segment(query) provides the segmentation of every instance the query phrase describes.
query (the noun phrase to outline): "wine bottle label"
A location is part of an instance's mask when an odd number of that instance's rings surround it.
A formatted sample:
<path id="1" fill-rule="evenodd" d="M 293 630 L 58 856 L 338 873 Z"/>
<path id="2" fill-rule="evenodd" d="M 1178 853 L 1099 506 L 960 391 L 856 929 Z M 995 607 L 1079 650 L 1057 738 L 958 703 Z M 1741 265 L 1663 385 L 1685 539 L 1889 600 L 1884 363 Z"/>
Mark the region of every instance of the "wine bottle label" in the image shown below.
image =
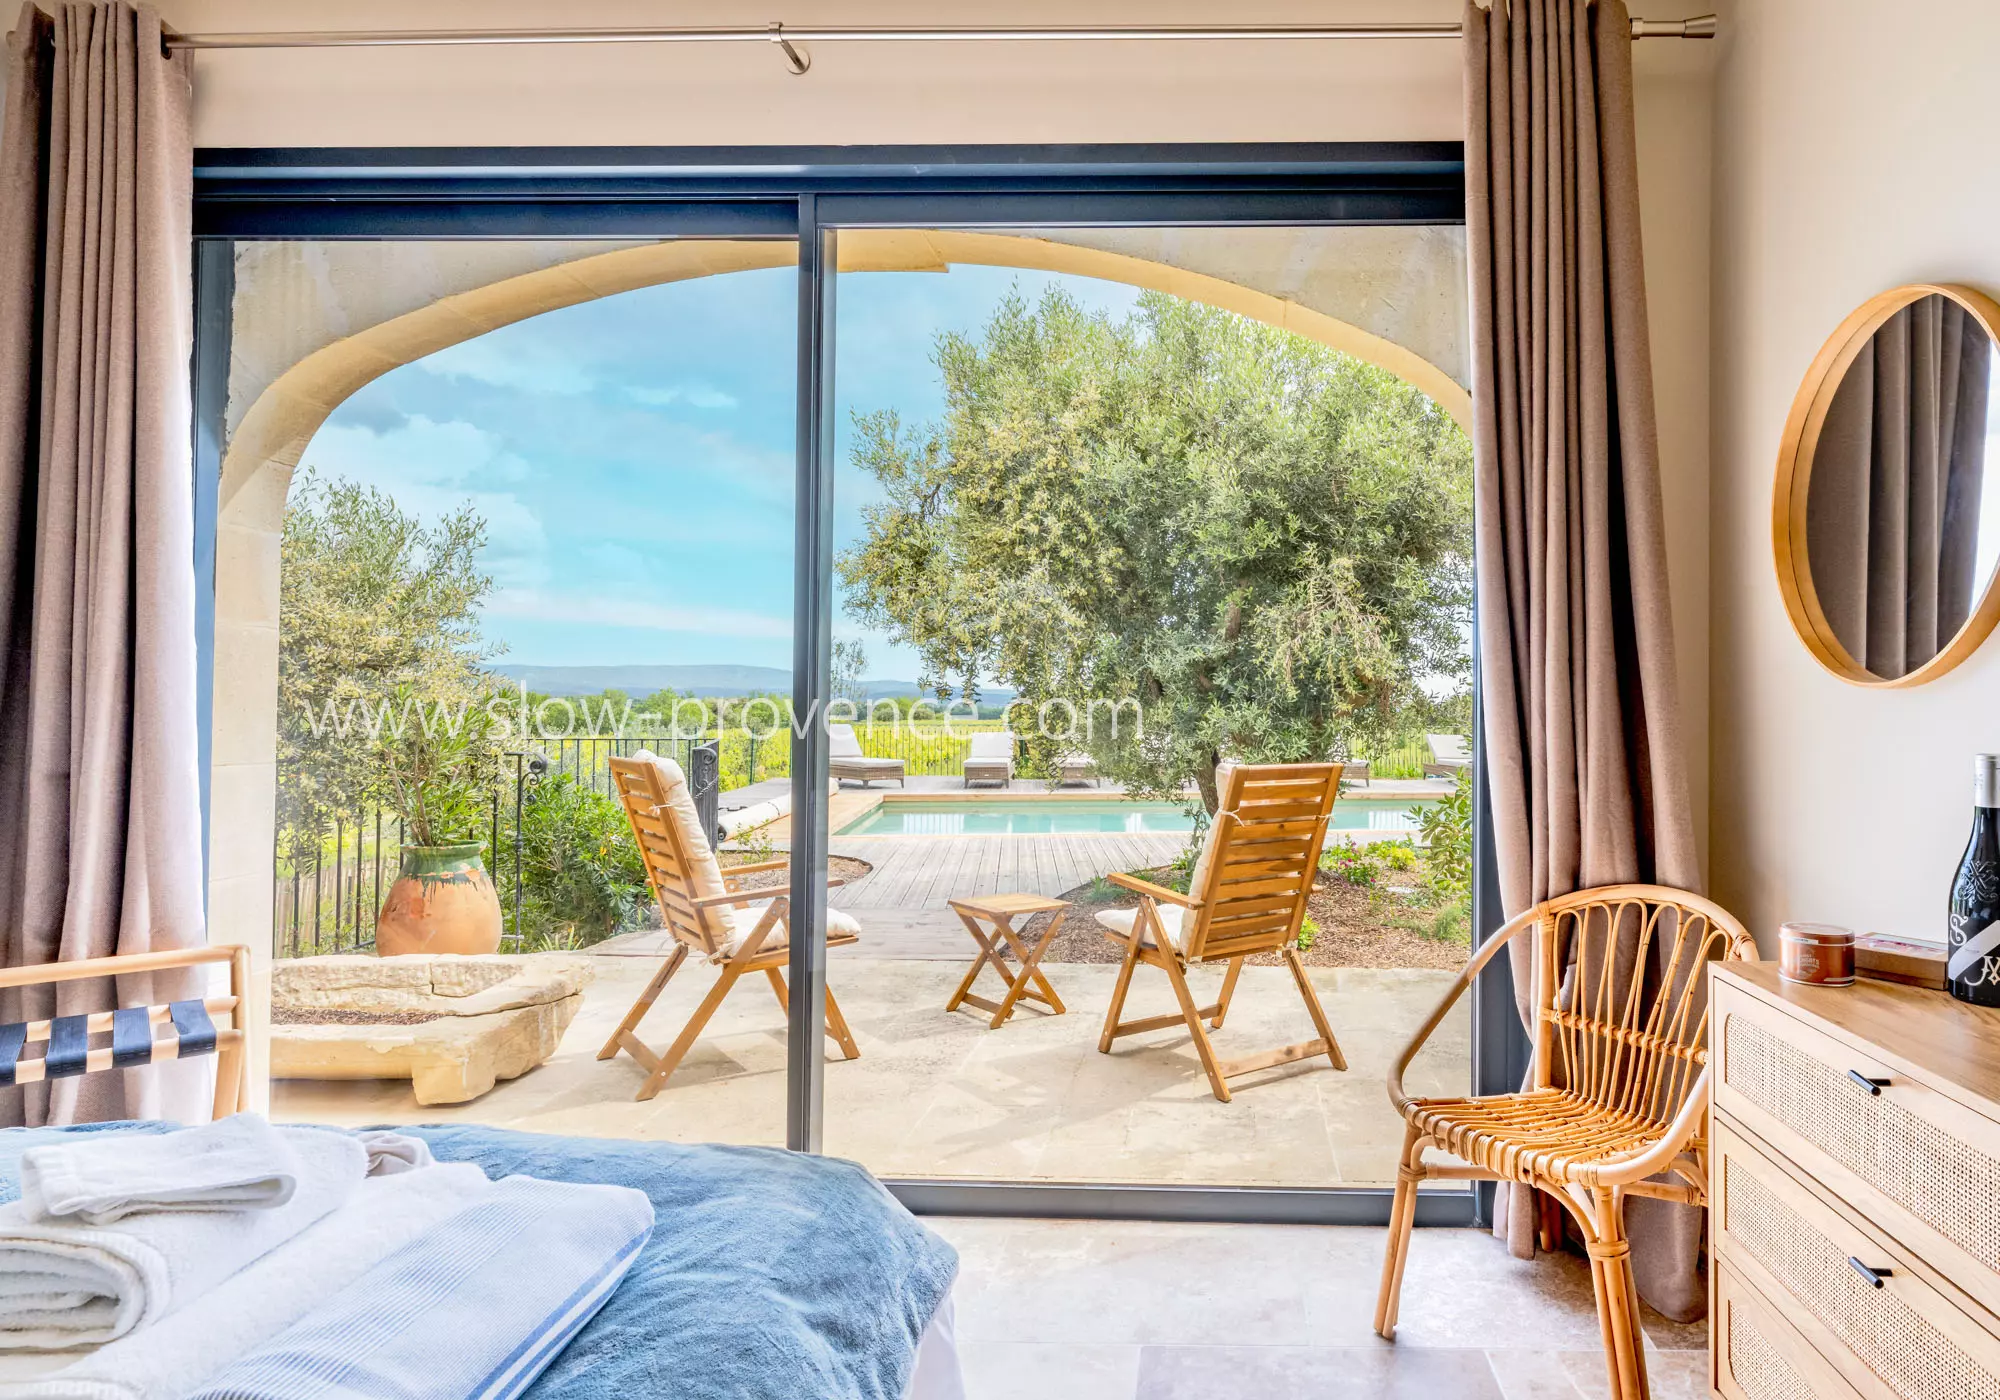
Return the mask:
<path id="1" fill-rule="evenodd" d="M 1954 980 L 1963 978 L 1979 963 L 2000 949 L 2000 922 L 1989 923 L 1977 933 L 1969 936 L 1950 952 L 1947 968 L 1947 977 Z M 1995 969 L 1989 966 L 1979 981 L 1995 980 Z"/>

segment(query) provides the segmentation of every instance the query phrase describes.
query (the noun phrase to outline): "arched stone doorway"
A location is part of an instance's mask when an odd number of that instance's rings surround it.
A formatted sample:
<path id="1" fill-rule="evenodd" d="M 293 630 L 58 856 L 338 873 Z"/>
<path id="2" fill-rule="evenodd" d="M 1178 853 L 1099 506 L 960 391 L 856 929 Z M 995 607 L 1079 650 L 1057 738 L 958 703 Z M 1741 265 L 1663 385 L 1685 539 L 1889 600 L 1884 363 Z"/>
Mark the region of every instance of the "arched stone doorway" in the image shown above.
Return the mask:
<path id="1" fill-rule="evenodd" d="M 619 292 L 694 278 L 794 264 L 797 247 L 788 241 L 688 239 L 620 246 L 601 243 L 246 245 L 240 249 L 227 437 L 218 500 L 209 912 L 213 940 L 248 943 L 256 957 L 261 1003 L 271 939 L 275 831 L 280 543 L 291 478 L 314 434 L 343 400 L 389 371 L 502 326 Z M 1465 385 L 1462 293 L 1424 307 L 1359 278 L 1330 289 L 1279 294 L 1215 274 L 1227 261 L 1171 248 L 1144 230 L 1068 230 L 1031 233 L 874 229 L 840 233 L 841 271 L 941 271 L 957 263 L 1074 274 L 1149 289 L 1224 308 L 1317 341 L 1388 370 L 1418 388 L 1469 429 L 1471 403 Z M 1353 230 L 1379 236 L 1387 267 L 1401 242 L 1458 238 L 1459 229 Z M 1439 284 L 1462 277 L 1462 242 L 1445 247 Z"/>

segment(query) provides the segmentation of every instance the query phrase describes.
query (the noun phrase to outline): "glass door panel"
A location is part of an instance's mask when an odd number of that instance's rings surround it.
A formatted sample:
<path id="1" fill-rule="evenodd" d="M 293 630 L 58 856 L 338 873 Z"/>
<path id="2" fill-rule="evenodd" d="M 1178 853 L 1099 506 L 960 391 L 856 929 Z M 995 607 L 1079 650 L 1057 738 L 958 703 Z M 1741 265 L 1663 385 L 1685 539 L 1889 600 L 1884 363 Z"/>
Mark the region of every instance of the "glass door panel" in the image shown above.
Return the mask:
<path id="1" fill-rule="evenodd" d="M 761 972 L 741 979 L 695 1029 L 668 1077 L 653 1076 L 720 982 L 696 924 L 725 944 L 736 924 L 714 908 L 668 923 L 649 889 L 611 765 L 644 750 L 674 763 L 725 864 L 749 863 L 786 841 L 793 616 L 797 254 L 792 240 L 681 239 L 647 243 L 264 241 L 236 246 L 229 407 L 218 524 L 211 900 L 217 936 L 272 950 L 272 1113 L 282 1121 L 468 1121 L 568 1134 L 784 1144 L 787 1028 L 781 997 Z M 443 969 L 377 954 L 440 950 L 542 955 L 524 962 Z M 682 878 L 688 895 L 711 892 L 699 868 Z M 622 1025 L 637 1039 L 608 1060 Z"/>
<path id="2" fill-rule="evenodd" d="M 862 1059 L 825 1067 L 824 1147 L 890 1178 L 1311 1188 L 1392 1184 L 1403 1128 L 1383 1093 L 1383 1072 L 1469 955 L 1471 681 L 1471 490 L 1462 229 L 1433 227 L 843 228 L 836 323 L 834 778 L 831 910 L 860 936 L 829 951 L 826 982 L 862 1041 Z M 1099 1046 L 1125 948 L 1105 933 L 1135 917 L 1131 877 L 1186 892 L 1231 766 L 1332 759 L 1348 764 L 1294 951 L 1344 1053 L 1344 1071 L 1321 1052 L 1228 1079 L 1230 1102 L 1217 1101 L 1165 969 L 1136 966 L 1121 1020 L 1143 1027 Z M 1233 1062 L 1316 1036 L 1286 958 L 1273 948 L 1243 962 L 1196 961 L 1185 977 L 1217 1059 Z M 1470 1006 L 1459 1007 L 1409 1072 L 1418 1093 L 1469 1091 Z"/>

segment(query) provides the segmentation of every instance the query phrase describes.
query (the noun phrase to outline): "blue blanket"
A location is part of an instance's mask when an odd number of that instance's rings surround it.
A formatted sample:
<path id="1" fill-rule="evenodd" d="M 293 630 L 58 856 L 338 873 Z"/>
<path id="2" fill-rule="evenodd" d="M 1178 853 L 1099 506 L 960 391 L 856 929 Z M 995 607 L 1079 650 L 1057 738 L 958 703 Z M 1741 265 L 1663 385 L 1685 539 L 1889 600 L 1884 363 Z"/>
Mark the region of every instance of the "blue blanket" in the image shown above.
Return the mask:
<path id="1" fill-rule="evenodd" d="M 522 1397 L 530 1400 L 900 1400 L 913 1366 L 917 1343 L 956 1275 L 956 1252 L 920 1224 L 863 1169 L 849 1162 L 772 1150 L 559 1137 L 472 1126 L 395 1129 L 428 1139 L 438 1159 L 474 1162 L 496 1179 L 511 1174 L 629 1186 L 647 1193 L 657 1216 L 652 1237 L 607 1304 Z M 51 1130 L 0 1131 L 0 1201 L 18 1196 L 18 1154 Z M 97 1125 L 159 1131 L 161 1124 Z"/>

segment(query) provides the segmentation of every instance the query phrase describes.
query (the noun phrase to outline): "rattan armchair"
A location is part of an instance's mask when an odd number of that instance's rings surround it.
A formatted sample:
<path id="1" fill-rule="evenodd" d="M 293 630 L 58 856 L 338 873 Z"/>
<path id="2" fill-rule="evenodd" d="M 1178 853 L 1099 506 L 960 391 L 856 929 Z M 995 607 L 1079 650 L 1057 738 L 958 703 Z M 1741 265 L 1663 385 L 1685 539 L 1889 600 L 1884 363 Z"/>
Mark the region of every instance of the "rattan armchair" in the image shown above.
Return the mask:
<path id="1" fill-rule="evenodd" d="M 1510 921 L 1483 945 L 1395 1062 L 1387 1078 L 1391 1100 L 1407 1122 L 1376 1318 L 1376 1332 L 1392 1340 L 1419 1183 L 1426 1179 L 1506 1180 L 1544 1191 L 1576 1219 L 1588 1252 L 1612 1390 L 1617 1400 L 1643 1400 L 1648 1395 L 1640 1320 L 1623 1218 L 1625 1199 L 1640 1195 L 1705 1206 L 1708 1088 L 1706 965 L 1711 959 L 1754 961 L 1756 946 L 1741 922 L 1705 898 L 1666 887 L 1633 884 L 1597 888 L 1550 899 Z M 1529 1086 L 1521 1092 L 1468 1098 L 1413 1099 L 1404 1091 L 1403 1076 L 1414 1057 L 1483 967 L 1518 935 L 1533 931 L 1534 1062 Z M 1432 1148 L 1455 1155 L 1456 1162 L 1425 1162 Z"/>

